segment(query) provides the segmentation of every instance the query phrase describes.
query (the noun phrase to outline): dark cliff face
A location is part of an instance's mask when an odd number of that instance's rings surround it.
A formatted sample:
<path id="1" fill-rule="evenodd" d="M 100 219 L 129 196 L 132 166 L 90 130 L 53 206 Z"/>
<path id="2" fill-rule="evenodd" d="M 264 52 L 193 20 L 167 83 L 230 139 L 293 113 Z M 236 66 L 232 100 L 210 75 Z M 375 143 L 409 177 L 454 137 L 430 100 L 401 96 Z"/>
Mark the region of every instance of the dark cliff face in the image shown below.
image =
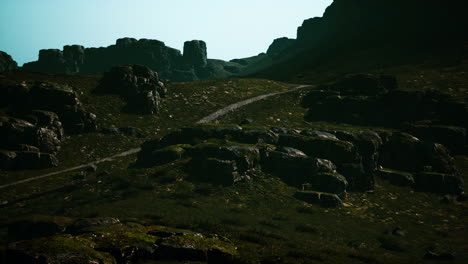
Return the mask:
<path id="1" fill-rule="evenodd" d="M 364 0 L 351 1 L 347 0 L 335 0 L 332 5 L 328 7 L 323 17 L 306 20 L 298 30 L 298 44 L 304 46 L 312 46 L 326 43 L 336 47 L 370 47 L 387 44 L 401 44 L 405 45 L 416 44 L 436 45 L 448 41 L 467 39 L 465 32 L 468 20 L 463 13 L 467 6 L 466 1 L 418 0 L 409 1 L 399 0 L 384 0 L 380 1 Z M 345 43 L 339 41 L 350 41 Z"/>
<path id="2" fill-rule="evenodd" d="M 21 68 L 25 71 L 30 71 L 67 74 L 101 74 L 116 66 L 130 64 L 138 64 L 146 66 L 160 74 L 162 78 L 174 81 L 191 81 L 200 79 L 219 78 L 227 77 L 231 74 L 229 71 L 223 70 L 223 66 L 229 65 L 235 67 L 242 66 L 236 64 L 220 61 L 211 61 L 207 59 L 207 47 L 205 42 L 196 40 L 186 42 L 184 46 L 184 55 L 178 50 L 167 46 L 162 42 L 157 40 L 143 39 L 138 40 L 131 38 L 123 38 L 117 40 L 115 45 L 98 48 L 85 48 L 79 45 L 66 46 L 61 50 L 53 49 L 41 50 L 39 54 L 39 60 L 34 62 L 27 63 Z"/>
<path id="3" fill-rule="evenodd" d="M 17 64 L 12 58 L 10 55 L 4 52 L 0 51 L 0 72 L 3 72 L 12 71 L 17 69 Z"/>
<path id="4" fill-rule="evenodd" d="M 447 1 L 439 0 L 383 0 L 379 1 L 369 0 L 335 0 L 327 9 L 323 17 L 307 19 L 298 29 L 296 43 L 283 52 L 281 58 L 282 62 L 258 74 L 258 76 L 269 77 L 278 76 L 278 72 L 285 72 L 279 79 L 288 79 L 291 74 L 307 68 L 313 68 L 331 60 L 369 50 L 373 50 L 378 57 L 384 57 L 380 64 L 386 63 L 384 55 L 388 53 L 401 54 L 401 58 L 407 58 L 416 53 L 423 53 L 430 54 L 432 50 L 438 50 L 458 46 L 462 43 L 468 41 L 468 35 L 464 33 L 468 27 L 468 17 L 463 13 L 467 10 L 468 2 L 460 0 Z M 392 60 L 398 59 L 393 56 Z"/>

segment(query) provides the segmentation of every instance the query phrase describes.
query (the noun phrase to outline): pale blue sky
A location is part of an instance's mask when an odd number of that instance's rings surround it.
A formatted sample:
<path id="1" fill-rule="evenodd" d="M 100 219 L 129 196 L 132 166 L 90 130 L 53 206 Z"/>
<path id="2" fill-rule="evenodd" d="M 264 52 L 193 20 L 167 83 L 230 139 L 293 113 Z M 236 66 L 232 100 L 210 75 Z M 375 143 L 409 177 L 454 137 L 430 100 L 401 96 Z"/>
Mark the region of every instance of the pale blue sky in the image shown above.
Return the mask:
<path id="1" fill-rule="evenodd" d="M 80 44 L 89 47 L 107 46 L 114 43 L 117 38 L 126 37 L 158 39 L 170 46 L 181 50 L 185 40 L 201 39 L 207 42 L 209 57 L 227 60 L 255 55 L 266 50 L 273 39 L 284 36 L 295 38 L 297 27 L 301 25 L 304 19 L 322 15 L 326 7 L 330 5 L 333 0 L 166 0 L 0 0 L 0 49 L 10 54 L 20 64 L 38 59 L 38 50 L 48 48 L 61 48 L 65 45 Z"/>

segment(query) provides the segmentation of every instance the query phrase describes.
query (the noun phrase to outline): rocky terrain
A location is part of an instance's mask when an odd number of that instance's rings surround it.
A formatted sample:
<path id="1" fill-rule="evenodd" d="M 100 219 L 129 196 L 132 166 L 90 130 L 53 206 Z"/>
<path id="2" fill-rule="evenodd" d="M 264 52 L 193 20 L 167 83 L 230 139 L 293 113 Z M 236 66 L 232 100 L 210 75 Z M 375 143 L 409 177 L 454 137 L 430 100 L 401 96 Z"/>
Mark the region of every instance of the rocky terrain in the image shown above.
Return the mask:
<path id="1" fill-rule="evenodd" d="M 72 87 L 52 83 L 36 82 L 32 83 L 24 82 L 16 82 L 3 77 L 0 81 L 0 107 L 5 110 L 0 113 L 0 150 L 0 169 L 38 169 L 58 166 L 58 161 L 55 155 L 60 149 L 61 144 L 65 139 L 65 134 L 89 132 L 96 130 L 96 116 L 86 111 Z"/>
<path id="2" fill-rule="evenodd" d="M 146 263 L 285 263 L 466 263 L 468 229 L 466 183 L 468 179 L 468 92 L 468 64 L 464 57 L 448 56 L 415 56 L 403 64 L 399 59 L 361 67 L 365 58 L 347 61 L 342 55 L 359 57 L 362 50 L 377 47 L 377 55 L 383 42 L 396 48 L 403 44 L 412 52 L 423 40 L 434 51 L 443 43 L 430 41 L 441 37 L 455 47 L 465 38 L 458 26 L 449 31 L 442 30 L 456 22 L 464 25 L 460 17 L 462 2 L 425 1 L 424 12 L 417 12 L 422 2 L 384 1 L 376 3 L 364 0 L 353 5 L 343 0 L 336 0 L 323 17 L 307 20 L 299 30 L 297 40 L 282 38 L 275 40 L 265 54 L 226 62 L 207 59 L 207 45 L 201 41 L 187 41 L 182 54 L 158 41 L 121 39 L 113 46 L 98 49 L 67 45 L 63 50 L 41 51 L 40 59 L 18 71 L 9 56 L 1 54 L 0 97 L 0 263 Z M 262 71 L 262 75 L 282 69 L 275 78 L 302 81 L 309 85 L 284 83 L 266 79 L 236 78 L 210 79 L 216 77 Z M 331 51 L 322 53 L 327 61 L 316 59 L 309 48 L 320 50 L 322 38 Z M 437 22 L 425 21 L 426 28 L 413 21 L 433 16 L 435 8 L 441 8 Z M 399 18 L 390 29 L 381 24 L 397 14 Z M 297 55 L 311 64 L 300 64 Z M 371 56 L 376 62 L 383 57 Z M 282 68 L 287 59 L 290 67 Z M 44 68 L 47 73 L 33 72 Z"/>

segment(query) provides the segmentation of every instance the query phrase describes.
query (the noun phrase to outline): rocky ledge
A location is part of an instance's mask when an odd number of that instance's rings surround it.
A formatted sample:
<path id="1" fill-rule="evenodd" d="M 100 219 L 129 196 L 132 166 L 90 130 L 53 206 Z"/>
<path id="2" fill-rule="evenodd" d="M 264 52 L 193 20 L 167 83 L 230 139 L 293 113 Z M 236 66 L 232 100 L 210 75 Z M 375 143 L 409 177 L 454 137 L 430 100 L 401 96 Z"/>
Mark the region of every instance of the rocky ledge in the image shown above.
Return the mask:
<path id="1" fill-rule="evenodd" d="M 375 177 L 381 176 L 392 183 L 410 186 L 416 190 L 448 194 L 459 194 L 463 192 L 464 184 L 448 151 L 443 145 L 421 140 L 409 134 L 384 130 L 361 130 L 355 131 L 333 130 L 309 130 L 278 128 L 254 128 L 234 126 L 207 125 L 183 128 L 168 134 L 162 138 L 144 143 L 138 156 L 137 165 L 147 167 L 157 166 L 182 160 L 191 180 L 228 186 L 263 175 L 278 177 L 284 182 L 298 189 L 297 198 L 313 203 L 318 203 L 324 206 L 339 206 L 347 191 L 367 191 L 374 189 Z"/>

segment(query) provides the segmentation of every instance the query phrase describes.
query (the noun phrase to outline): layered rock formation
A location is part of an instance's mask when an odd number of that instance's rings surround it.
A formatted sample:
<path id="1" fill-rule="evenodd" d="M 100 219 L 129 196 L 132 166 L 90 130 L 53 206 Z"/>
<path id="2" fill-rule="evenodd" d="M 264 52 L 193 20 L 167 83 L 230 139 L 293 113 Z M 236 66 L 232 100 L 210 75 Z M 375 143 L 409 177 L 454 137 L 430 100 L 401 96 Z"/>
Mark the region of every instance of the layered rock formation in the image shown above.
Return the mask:
<path id="1" fill-rule="evenodd" d="M 10 55 L 2 51 L 0 51 L 0 72 L 4 72 L 16 70 L 18 68 L 17 65 L 17 64 Z"/>
<path id="2" fill-rule="evenodd" d="M 225 70 L 224 66 L 233 67 L 243 67 L 240 64 L 218 60 L 209 60 L 207 57 L 207 47 L 205 42 L 197 40 L 191 41 L 187 41 L 184 46 L 184 55 L 178 50 L 167 46 L 162 42 L 157 40 L 143 39 L 123 38 L 117 40 L 115 45 L 98 48 L 86 48 L 78 45 L 64 46 L 63 50 L 51 49 L 41 50 L 39 53 L 39 60 L 34 62 L 27 63 L 21 68 L 26 71 L 42 72 L 68 74 L 101 74 L 108 71 L 113 67 L 122 65 L 133 64 L 145 65 L 154 71 L 158 72 L 163 79 L 169 79 L 172 81 L 191 81 L 200 79 L 221 78 L 231 76 L 232 72 Z"/>
<path id="3" fill-rule="evenodd" d="M 80 133 L 96 130 L 96 116 L 86 111 L 71 87 L 57 84 L 17 82 L 5 79 L 0 79 L 0 108 L 7 110 L 0 114 L 0 169 L 38 169 L 58 166 L 58 161 L 55 156 L 59 150 L 64 138 L 64 131 L 68 133 Z"/>

